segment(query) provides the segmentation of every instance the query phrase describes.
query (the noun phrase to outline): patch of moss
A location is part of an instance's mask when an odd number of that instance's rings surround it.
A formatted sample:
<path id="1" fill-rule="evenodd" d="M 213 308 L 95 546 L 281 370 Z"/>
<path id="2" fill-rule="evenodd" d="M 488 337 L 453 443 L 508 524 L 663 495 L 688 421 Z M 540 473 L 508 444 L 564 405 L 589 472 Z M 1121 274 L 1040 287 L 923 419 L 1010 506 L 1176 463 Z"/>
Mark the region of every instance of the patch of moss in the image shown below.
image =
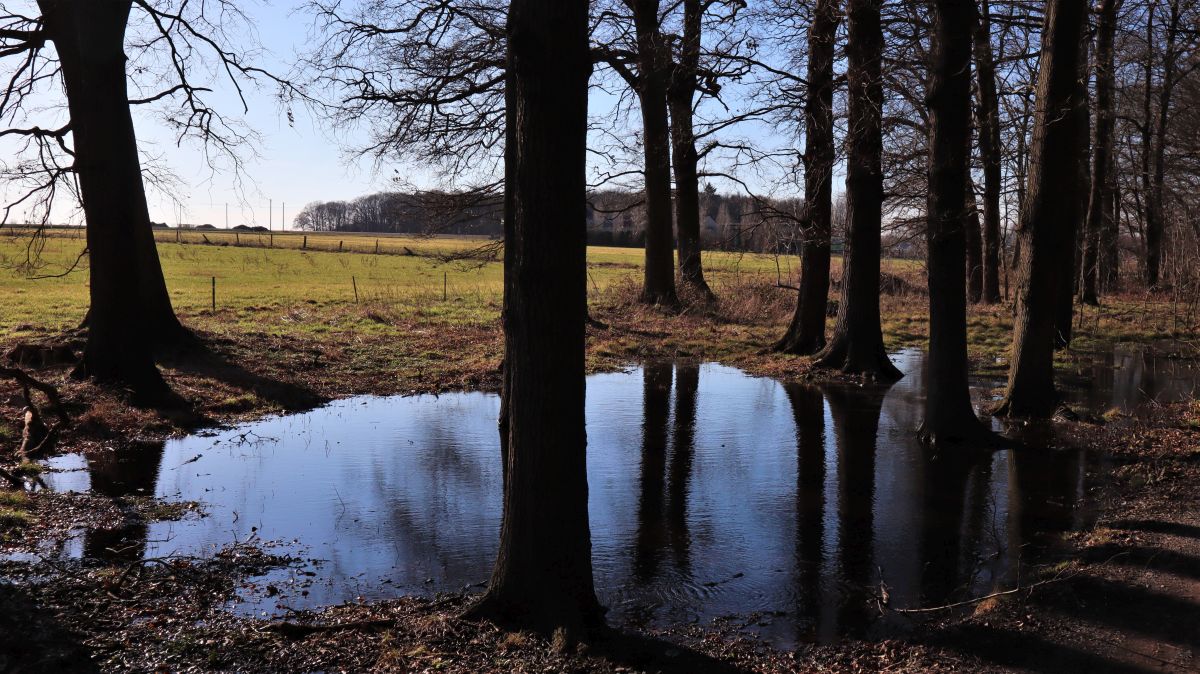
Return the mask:
<path id="1" fill-rule="evenodd" d="M 26 511 L 0 507 L 0 529 L 9 529 L 27 526 L 31 520 L 30 516 Z"/>
<path id="2" fill-rule="evenodd" d="M 0 491 L 0 507 L 16 508 L 17 507 L 25 507 L 28 503 L 28 496 L 22 491 Z"/>
<path id="3" fill-rule="evenodd" d="M 45 467 L 38 463 L 26 459 L 16 466 L 12 471 L 13 474 L 19 476 L 26 476 L 30 477 L 39 475 L 45 472 Z"/>

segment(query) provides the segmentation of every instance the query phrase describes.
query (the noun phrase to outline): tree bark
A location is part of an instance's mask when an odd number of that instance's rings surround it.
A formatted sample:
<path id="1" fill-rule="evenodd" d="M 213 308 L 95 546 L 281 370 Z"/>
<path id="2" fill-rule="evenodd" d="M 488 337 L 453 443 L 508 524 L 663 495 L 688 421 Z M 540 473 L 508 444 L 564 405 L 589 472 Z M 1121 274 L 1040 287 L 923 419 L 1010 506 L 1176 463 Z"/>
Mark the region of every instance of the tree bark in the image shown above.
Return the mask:
<path id="1" fill-rule="evenodd" d="M 1053 381 L 1056 295 L 1063 258 L 1071 255 L 1071 238 L 1063 236 L 1064 223 L 1076 215 L 1080 201 L 1069 183 L 1074 182 L 1079 158 L 1078 135 L 1072 108 L 1077 85 L 1080 44 L 1087 8 L 1085 0 L 1049 0 L 1045 16 L 1038 77 L 1034 127 L 1030 153 L 1027 194 L 1017 232 L 1022 253 L 1018 275 L 1014 337 L 1006 396 L 996 410 L 999 415 L 1050 417 L 1061 402 Z"/>
<path id="2" fill-rule="evenodd" d="M 636 85 L 640 103 L 643 124 L 644 184 L 646 205 L 645 272 L 642 302 L 674 306 L 678 303 L 674 278 L 671 196 L 670 136 L 667 101 L 669 51 L 662 34 L 659 18 L 659 0 L 631 0 L 637 39 L 637 52 L 639 71 Z"/>
<path id="3" fill-rule="evenodd" d="M 156 404 L 166 401 L 171 393 L 153 361 L 153 348 L 165 323 L 174 319 L 153 244 L 152 236 L 133 123 L 129 108 L 125 67 L 124 38 L 132 3 L 126 0 L 39 0 L 47 31 L 58 51 L 71 122 L 76 168 L 86 221 L 90 269 L 90 306 L 88 314 L 88 336 L 79 373 L 101 382 L 130 388 L 141 402 Z"/>
<path id="4" fill-rule="evenodd" d="M 675 180 L 675 211 L 678 246 L 678 264 L 681 281 L 708 300 L 715 298 L 704 277 L 701 255 L 698 162 L 693 125 L 693 98 L 696 91 L 701 39 L 702 4 L 700 0 L 684 0 L 684 24 L 679 59 L 672 72 L 667 94 L 671 125 L 670 129 L 673 165 Z"/>
<path id="5" fill-rule="evenodd" d="M 504 293 L 505 367 L 508 443 L 503 515 L 498 554 L 488 591 L 467 615 L 491 619 L 503 625 L 544 634 L 563 629 L 570 639 L 585 635 L 603 626 L 602 610 L 594 593 L 587 505 L 584 356 L 586 305 L 585 167 L 586 163 L 587 91 L 591 65 L 588 49 L 588 6 L 585 0 L 513 0 L 508 15 L 506 85 L 506 188 Z"/>
<path id="6" fill-rule="evenodd" d="M 818 0 L 808 34 L 809 56 L 807 67 L 808 90 L 805 106 L 805 195 L 800 283 L 796 308 L 787 332 L 773 347 L 777 351 L 801 355 L 814 354 L 824 348 L 831 251 L 832 191 L 831 179 L 835 155 L 832 105 L 834 92 L 833 69 L 836 34 L 840 17 L 838 0 Z"/>
<path id="7" fill-rule="evenodd" d="M 1082 265 L 1083 243 L 1079 223 L 1086 217 L 1087 199 L 1089 191 L 1090 122 L 1088 81 L 1089 77 L 1089 56 L 1088 21 L 1085 13 L 1076 63 L 1077 73 L 1070 111 L 1072 128 L 1076 134 L 1076 160 L 1072 168 L 1072 174 L 1059 184 L 1068 189 L 1075 200 L 1074 208 L 1069 208 L 1063 215 L 1063 224 L 1057 230 L 1061 238 L 1060 248 L 1070 252 L 1063 258 L 1069 269 L 1057 275 L 1055 317 L 1055 349 L 1061 349 L 1069 346 L 1073 335 L 1074 303 L 1078 288 L 1079 272 Z"/>
<path id="8" fill-rule="evenodd" d="M 978 241 L 978 221 L 969 224 L 966 213 L 969 172 L 971 105 L 970 68 L 973 6 L 958 0 L 936 0 L 932 3 L 933 15 L 928 88 L 926 98 L 929 109 L 928 201 L 926 231 L 930 326 L 924 417 L 919 433 L 924 442 L 935 444 L 977 439 L 985 434 L 974 412 L 969 394 L 966 324 L 966 280 L 963 273 L 967 255 L 968 229 L 974 227 Z"/>
<path id="9" fill-rule="evenodd" d="M 991 45 L 991 26 L 988 0 L 982 0 L 977 24 L 974 30 L 974 55 L 976 67 L 978 102 L 977 114 L 980 156 L 983 164 L 984 187 L 983 194 L 983 285 L 982 302 L 990 304 L 1000 302 L 1000 270 L 1002 262 L 1000 252 L 1000 200 L 1002 188 L 1001 164 L 1002 160 L 999 123 L 999 111 L 994 60 Z"/>
<path id="10" fill-rule="evenodd" d="M 814 365 L 887 380 L 897 379 L 903 375 L 890 361 L 883 344 L 879 300 L 882 202 L 883 196 L 881 113 L 883 106 L 881 66 L 883 39 L 881 27 L 881 0 L 848 0 L 847 76 L 849 89 L 847 147 L 847 224 L 846 249 L 843 260 L 842 297 L 832 339 L 815 358 Z"/>
<path id="11" fill-rule="evenodd" d="M 1093 133 L 1091 180 L 1085 230 L 1086 234 L 1080 296 L 1081 302 L 1094 305 L 1098 303 L 1098 292 L 1101 276 L 1108 272 L 1101 273 L 1098 266 L 1104 233 L 1114 224 L 1107 221 L 1112 215 L 1111 206 L 1115 173 L 1113 169 L 1113 138 L 1114 39 L 1120 0 L 1102 0 L 1097 11 L 1098 16 L 1096 46 L 1095 122 Z"/>
<path id="12" fill-rule="evenodd" d="M 1157 121 L 1154 130 L 1153 153 L 1153 176 L 1148 193 L 1146 240 L 1146 269 L 1148 290 L 1155 291 L 1161 289 L 1161 273 L 1162 243 L 1165 227 L 1165 213 L 1164 209 L 1167 130 L 1170 118 L 1169 114 L 1174 85 L 1174 72 L 1177 59 L 1176 43 L 1181 17 L 1179 0 L 1172 0 L 1170 4 L 1165 47 L 1163 51 L 1163 74 L 1158 93 Z M 1147 68 L 1147 87 L 1150 86 L 1150 68 Z"/>

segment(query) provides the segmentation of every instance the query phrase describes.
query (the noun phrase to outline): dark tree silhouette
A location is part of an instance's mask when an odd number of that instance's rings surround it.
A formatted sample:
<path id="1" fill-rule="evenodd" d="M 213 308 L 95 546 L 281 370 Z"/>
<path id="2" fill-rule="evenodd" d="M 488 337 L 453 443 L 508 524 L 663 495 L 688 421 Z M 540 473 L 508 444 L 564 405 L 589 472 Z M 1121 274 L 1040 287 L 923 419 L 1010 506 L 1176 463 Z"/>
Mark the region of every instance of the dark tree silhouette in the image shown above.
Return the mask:
<path id="1" fill-rule="evenodd" d="M 928 252 L 929 326 L 929 357 L 927 362 L 925 416 L 919 433 L 925 442 L 939 444 L 983 437 L 983 429 L 972 408 L 969 390 L 966 321 L 966 285 L 963 271 L 966 258 L 967 229 L 973 227 L 978 235 L 977 220 L 968 226 L 966 214 L 969 171 L 971 104 L 970 66 L 973 8 L 960 0 L 934 0 L 927 100 L 929 109 L 928 199 L 926 233 Z"/>
<path id="2" fill-rule="evenodd" d="M 1114 74 L 1114 42 L 1118 12 L 1122 0 L 1101 0 L 1097 10 L 1095 61 L 1095 120 L 1092 145 L 1091 180 L 1085 228 L 1085 239 L 1080 296 L 1081 303 L 1097 304 L 1100 273 L 1098 269 L 1102 234 L 1115 224 L 1109 221 L 1114 218 L 1112 194 L 1115 190 L 1115 174 L 1113 164 L 1114 107 L 1113 102 Z"/>
<path id="3" fill-rule="evenodd" d="M 1081 37 L 1088 8 L 1084 0 L 1050 0 L 1045 16 L 1037 86 L 1037 101 L 1027 191 L 1017 232 L 1021 253 L 1016 296 L 1016 313 L 1007 392 L 996 413 L 1001 415 L 1046 417 L 1054 413 L 1060 402 L 1053 380 L 1053 356 L 1058 285 L 1064 257 L 1072 257 L 1073 238 L 1063 237 L 1064 220 L 1077 214 L 1080 201 L 1074 187 L 1080 150 L 1073 100 L 1076 94 Z"/>
<path id="4" fill-rule="evenodd" d="M 881 65 L 883 40 L 880 14 L 881 0 L 849 0 L 847 12 L 848 28 L 847 56 L 848 64 L 849 113 L 847 139 L 847 233 L 842 278 L 842 297 L 832 339 L 815 358 L 814 365 L 891 380 L 902 376 L 889 359 L 883 344 L 879 300 L 882 207 L 883 193 L 881 113 L 883 103 Z"/>
<path id="5" fill-rule="evenodd" d="M 503 519 L 498 555 L 489 589 L 467 615 L 491 619 L 503 625 L 547 633 L 562 629 L 569 639 L 584 637 L 603 626 L 603 613 L 593 588 L 585 459 L 584 362 L 586 303 L 585 177 L 588 81 L 592 68 L 588 45 L 588 3 L 584 0 L 513 0 L 507 18 L 504 300 L 506 415 L 508 437 Z"/>
<path id="6" fill-rule="evenodd" d="M 47 38 L 56 44 L 70 113 L 75 172 L 78 177 L 87 225 L 87 243 L 90 260 L 90 308 L 88 316 L 88 338 L 79 372 L 101 382 L 127 386 L 149 403 L 165 400 L 169 390 L 153 362 L 152 348 L 158 327 L 174 321 L 152 237 L 132 118 L 128 102 L 124 40 L 132 2 L 69 0 L 40 0 Z M 169 313 L 171 319 L 153 314 L 154 307 Z"/>
<path id="7" fill-rule="evenodd" d="M 624 0 L 632 12 L 636 36 L 636 51 L 637 73 L 633 76 L 628 69 L 619 70 L 638 95 L 642 118 L 646 223 L 645 236 L 645 264 L 642 300 L 647 303 L 673 306 L 678 303 L 674 278 L 670 154 L 671 146 L 667 99 L 667 92 L 670 75 L 670 50 L 662 31 L 659 0 Z"/>
<path id="8" fill-rule="evenodd" d="M 832 200 L 832 174 L 835 156 L 833 114 L 834 77 L 833 72 L 836 33 L 840 17 L 838 0 L 818 0 L 808 34 L 809 52 L 807 68 L 808 86 L 805 102 L 805 201 L 802 226 L 801 275 L 796 308 L 786 334 L 774 346 L 774 350 L 801 355 L 814 354 L 824 348 L 831 250 Z"/>
<path id="9" fill-rule="evenodd" d="M 698 87 L 698 71 L 700 59 L 704 7 L 714 0 L 683 0 L 683 26 L 679 44 L 679 54 L 671 74 L 667 91 L 667 98 L 669 111 L 673 169 L 675 177 L 675 216 L 678 245 L 678 261 L 680 280 L 709 300 L 714 297 L 704 277 L 701 257 L 698 158 L 693 121 L 693 100 Z"/>
<path id="10" fill-rule="evenodd" d="M 984 181 L 983 196 L 983 285 L 981 301 L 991 304 L 1000 301 L 1000 223 L 1001 219 L 1000 202 L 1002 187 L 1002 159 L 999 104 L 996 89 L 996 74 L 991 42 L 991 20 L 988 0 L 981 0 L 977 23 L 974 29 L 974 60 L 976 69 L 978 106 L 976 115 Z"/>

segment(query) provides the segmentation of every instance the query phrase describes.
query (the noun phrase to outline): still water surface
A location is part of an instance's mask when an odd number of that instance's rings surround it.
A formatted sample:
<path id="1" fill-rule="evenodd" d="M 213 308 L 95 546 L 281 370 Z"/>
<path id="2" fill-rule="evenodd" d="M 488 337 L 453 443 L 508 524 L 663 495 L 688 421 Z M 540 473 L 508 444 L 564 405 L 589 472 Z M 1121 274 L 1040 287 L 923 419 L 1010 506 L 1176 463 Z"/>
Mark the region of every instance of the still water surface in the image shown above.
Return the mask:
<path id="1" fill-rule="evenodd" d="M 1012 584 L 1021 566 L 1036 563 L 1046 534 L 1086 525 L 1089 498 L 1103 459 L 1072 450 L 1000 452 L 975 460 L 931 459 L 913 435 L 921 417 L 923 356 L 907 350 L 894 358 L 906 376 L 892 387 L 786 385 L 716 364 L 662 363 L 587 378 L 589 503 L 597 590 L 615 624 L 681 624 L 731 615 L 780 645 L 847 634 L 881 634 L 898 626 L 896 616 L 882 618 L 870 598 L 883 584 L 896 608 L 945 603 Z M 50 487 L 115 495 L 146 493 L 205 503 L 208 517 L 80 533 L 61 554 L 96 558 L 207 554 L 224 545 L 257 537 L 308 561 L 255 580 L 230 608 L 259 615 L 339 603 L 480 587 L 491 571 L 501 516 L 501 475 L 496 420 L 500 401 L 490 393 L 462 393 L 438 396 L 351 398 L 302 414 L 273 418 L 210 434 L 128 449 L 114 458 L 66 457 L 55 462 L 68 471 L 49 474 Z M 1195 371 L 1170 374 L 1141 357 L 1124 365 L 1121 358 L 1096 363 L 1096 376 L 1072 389 L 1071 399 L 1096 409 L 1134 408 L 1148 396 L 1184 396 L 1195 382 Z M 984 399 L 998 382 L 978 381 L 974 395 Z M 1158 381 L 1148 393 L 1146 372 Z"/>

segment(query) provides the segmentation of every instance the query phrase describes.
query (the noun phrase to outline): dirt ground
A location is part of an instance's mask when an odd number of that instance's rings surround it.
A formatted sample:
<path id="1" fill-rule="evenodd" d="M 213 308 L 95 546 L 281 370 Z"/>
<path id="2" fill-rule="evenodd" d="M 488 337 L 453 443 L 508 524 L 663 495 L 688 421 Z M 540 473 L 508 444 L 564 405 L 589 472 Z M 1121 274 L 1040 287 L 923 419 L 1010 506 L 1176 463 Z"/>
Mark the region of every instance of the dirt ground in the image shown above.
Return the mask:
<path id="1" fill-rule="evenodd" d="M 96 495 L 0 492 L 0 579 L 0 672 L 89 671 L 701 672 L 1018 671 L 1200 672 L 1200 415 L 1197 403 L 1181 403 L 1097 422 L 1056 421 L 1081 444 L 1108 452 L 1113 464 L 1095 528 L 1059 540 L 1057 562 L 1024 587 L 966 605 L 910 616 L 914 627 L 904 639 L 803 646 L 794 652 L 775 649 L 729 623 L 600 636 L 583 647 L 457 619 L 469 597 L 411 598 L 300 613 L 272 622 L 232 616 L 224 607 L 241 582 L 265 568 L 293 563 L 251 544 L 233 546 L 210 558 L 58 561 L 44 551 L 73 526 L 121 526 L 132 521 L 203 516 L 203 504 L 166 505 L 147 498 L 115 500 Z M 498 325 L 433 331 L 414 321 L 403 340 L 306 340 L 263 333 L 200 334 L 205 347 L 160 359 L 168 381 L 190 404 L 168 412 L 131 408 L 120 394 L 69 379 L 70 362 L 25 364 L 34 375 L 59 387 L 71 422 L 62 426 L 55 451 L 107 452 L 133 441 L 147 441 L 282 411 L 306 409 L 330 399 L 363 393 L 387 394 L 498 388 L 501 341 Z M 764 352 L 786 315 L 786 307 L 747 304 L 740 314 L 698 311 L 667 315 L 617 302 L 593 309 L 588 368 L 596 372 L 655 356 L 686 356 L 726 362 L 753 373 L 786 378 L 810 377 L 805 360 Z M 0 382 L 0 442 L 7 452 L 19 443 L 23 403 L 17 386 Z M 11 458 L 1 464 L 35 482 L 37 467 Z M 49 335 L 43 342 L 72 345 L 75 335 Z M 984 352 L 975 365 L 994 363 L 994 355 Z"/>

